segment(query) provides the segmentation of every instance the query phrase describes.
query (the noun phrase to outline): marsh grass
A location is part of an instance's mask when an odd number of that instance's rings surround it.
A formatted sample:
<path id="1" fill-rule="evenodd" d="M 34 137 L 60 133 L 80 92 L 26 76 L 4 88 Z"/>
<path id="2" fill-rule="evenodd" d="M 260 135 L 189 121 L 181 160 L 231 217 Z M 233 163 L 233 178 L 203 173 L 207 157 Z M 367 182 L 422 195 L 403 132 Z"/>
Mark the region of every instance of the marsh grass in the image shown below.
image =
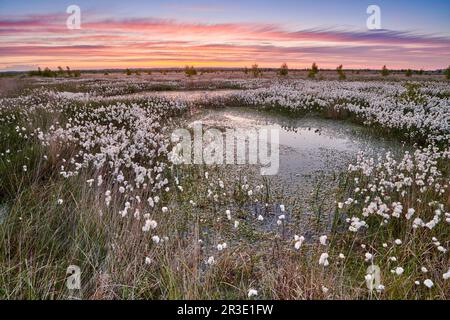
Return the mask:
<path id="1" fill-rule="evenodd" d="M 124 218 L 117 215 L 121 202 L 119 193 L 110 208 L 105 206 L 100 191 L 86 185 L 88 174 L 70 179 L 52 178 L 46 181 L 38 180 L 22 186 L 14 198 L 9 201 L 11 205 L 7 218 L 0 226 L 1 240 L 0 248 L 2 258 L 0 272 L 2 298 L 41 299 L 56 299 L 76 297 L 98 299 L 116 298 L 129 299 L 145 298 L 150 299 L 187 299 L 246 298 L 247 289 L 257 281 L 265 297 L 286 298 L 307 298 L 320 297 L 320 287 L 300 289 L 308 279 L 300 275 L 308 268 L 309 263 L 298 264 L 293 275 L 283 265 L 301 261 L 300 255 L 292 254 L 290 241 L 282 241 L 279 234 L 254 231 L 252 218 L 244 213 L 244 206 L 248 199 L 236 183 L 236 189 L 226 191 L 241 205 L 241 227 L 235 231 L 219 208 L 233 203 L 212 204 L 198 195 L 206 192 L 207 183 L 198 183 L 203 172 L 196 172 L 191 170 L 183 175 L 195 183 L 183 193 L 160 194 L 169 205 L 170 214 L 153 215 L 159 219 L 158 233 L 167 235 L 171 241 L 156 246 L 148 235 L 143 237 L 140 224 L 130 217 Z M 81 266 L 83 288 L 80 294 L 76 295 L 65 288 L 66 268 L 71 264 Z M 214 248 L 215 244 L 226 240 L 233 247 L 218 253 Z M 210 267 L 204 262 L 210 254 L 216 256 L 216 263 Z M 187 199 L 194 199 L 197 203 L 195 207 L 187 204 Z M 280 276 L 286 283 L 274 286 Z M 107 180 L 101 190 L 112 187 Z M 151 265 L 143 264 L 146 257 L 151 259 Z M 64 199 L 64 204 L 58 204 L 57 199 Z M 294 276 L 292 280 L 284 279 L 289 276 Z M 198 244 L 201 238 L 204 245 Z"/>
<path id="2" fill-rule="evenodd" d="M 319 182 L 310 199 L 286 199 L 266 180 L 248 182 L 251 186 L 262 185 L 260 191 L 249 197 L 242 173 L 219 167 L 171 167 L 165 172 L 170 182 L 170 191 L 159 190 L 157 194 L 169 211 L 165 213 L 158 208 L 151 209 L 142 204 L 139 208 L 158 221 L 158 227 L 150 232 L 142 233 L 142 220 L 134 219 L 132 215 L 121 217 L 118 213 L 127 199 L 119 192 L 117 184 L 103 172 L 88 167 L 78 175 L 65 180 L 59 173 L 63 158 L 69 158 L 79 150 L 70 143 L 54 143 L 44 146 L 34 137 L 17 131 L 16 127 L 48 128 L 57 121 L 62 124 L 79 112 L 101 107 L 102 103 L 73 103 L 56 114 L 38 110 L 26 119 L 10 110 L 4 111 L 12 120 L 0 126 L 0 151 L 10 150 L 9 155 L 0 157 L 0 204 L 7 204 L 7 213 L 0 225 L 0 298 L 7 299 L 246 299 L 249 287 L 258 289 L 258 298 L 277 299 L 449 299 L 450 286 L 441 278 L 449 264 L 448 255 L 437 252 L 429 240 L 434 235 L 448 248 L 448 226 L 441 224 L 432 232 L 425 229 L 413 230 L 400 223 L 392 223 L 385 227 L 374 227 L 355 233 L 346 232 L 345 217 L 361 214 L 362 206 L 355 206 L 346 212 L 336 208 L 333 216 L 323 208 L 326 198 L 344 199 L 353 195 L 355 177 L 368 184 L 371 180 L 356 173 L 338 175 L 340 185 L 330 194 L 324 192 Z M 259 204 L 269 203 L 276 207 L 282 202 L 291 210 L 292 224 L 288 228 L 264 225 L 265 221 L 277 218 L 274 210 L 262 210 L 265 220 L 260 223 L 249 208 Z M 295 250 L 292 235 L 300 232 L 303 212 L 296 206 L 297 201 L 311 202 L 315 210 L 315 234 L 310 235 L 299 250 Z M 387 288 L 381 292 L 367 290 L 364 278 L 369 262 L 364 262 L 364 253 L 369 251 L 374 254 L 375 263 L 381 266 L 382 282 Z M 422 200 L 422 206 L 414 205 L 416 210 L 432 216 L 432 209 L 426 204 L 437 199 L 448 205 L 448 193 L 438 196 L 433 192 L 420 193 L 415 190 L 411 193 Z M 69 265 L 78 265 L 82 272 L 82 289 L 79 293 L 66 289 L 66 270 Z M 317 111 L 323 117 L 362 122 L 357 116 L 331 106 Z M 335 219 L 326 247 L 318 243 L 317 236 L 330 231 L 322 221 Z M 414 281 L 421 281 L 431 276 L 436 284 L 430 289 L 415 285 Z M 102 186 L 86 184 L 87 180 L 104 173 Z M 317 262 L 324 251 L 329 254 L 330 265 L 325 267 Z M 142 188 L 133 194 L 143 199 L 154 194 Z M 408 205 L 413 202 L 393 192 L 392 198 Z M 265 106 L 271 112 L 293 113 L 281 107 Z M 400 277 L 390 271 L 399 264 L 406 270 Z M 105 190 L 111 190 L 112 200 L 110 206 L 105 205 Z M 155 234 L 168 239 L 157 244 L 151 239 Z M 209 190 L 218 195 L 225 193 L 216 200 L 205 196 Z M 448 176 L 448 163 L 442 162 L 438 167 Z M 404 99 L 417 99 L 414 87 Z M 229 246 L 219 252 L 216 246 L 225 241 Z M 175 177 L 180 178 L 183 192 L 173 182 Z M 379 221 L 373 218 L 367 222 L 372 226 L 379 226 Z M 216 184 L 219 179 L 227 180 L 223 189 Z M 426 276 L 419 272 L 423 265 L 430 271 Z M 400 247 L 392 243 L 398 237 L 404 242 Z M 231 222 L 225 215 L 226 208 L 232 211 Z M 242 106 L 242 102 L 234 100 L 228 104 Z M 212 255 L 216 262 L 210 265 L 206 262 Z M 239 228 L 232 226 L 235 220 L 240 221 Z M 181 116 L 180 111 L 176 111 L 169 116 Z M 113 123 L 126 128 L 128 123 Z M 395 263 L 389 260 L 392 255 L 398 259 Z M 205 169 L 209 171 L 209 179 L 205 178 Z M 341 252 L 346 258 L 337 258 Z M 338 100 L 335 105 L 346 103 Z M 384 132 L 375 126 L 378 133 Z"/>
<path id="3" fill-rule="evenodd" d="M 298 251 L 293 250 L 292 240 L 282 238 L 280 229 L 269 232 L 256 231 L 253 226 L 254 220 L 242 211 L 240 227 L 237 231 L 216 206 L 198 195 L 204 194 L 206 183 L 199 183 L 203 172 L 190 170 L 192 185 L 185 193 L 160 194 L 169 205 L 169 214 L 157 213 L 153 216 L 161 222 L 157 229 L 159 234 L 166 234 L 171 239 L 163 244 L 154 245 L 149 235 L 142 236 L 141 225 L 130 217 L 122 218 L 116 214 L 120 207 L 120 194 L 108 209 L 101 198 L 99 190 L 87 187 L 85 180 L 89 174 L 68 180 L 55 180 L 33 184 L 20 191 L 12 203 L 7 219 L 0 225 L 1 241 L 1 278 L 2 298 L 49 299 L 72 298 L 75 294 L 65 289 L 66 269 L 68 265 L 75 264 L 81 267 L 83 289 L 78 297 L 89 299 L 245 299 L 248 287 L 257 287 L 261 298 L 287 299 L 408 298 L 445 298 L 448 292 L 448 285 L 439 282 L 431 292 L 410 284 L 405 286 L 405 280 L 390 273 L 391 264 L 387 261 L 388 256 L 395 255 L 411 278 L 425 260 L 429 269 L 436 273 L 444 270 L 447 261 L 434 255 L 431 247 L 417 248 L 425 241 L 417 240 L 427 235 L 409 235 L 409 240 L 400 248 L 392 245 L 384 252 L 377 252 L 377 259 L 383 261 L 383 282 L 390 286 L 383 294 L 369 293 L 365 286 L 364 277 L 368 264 L 361 261 L 364 250 L 359 247 L 363 242 L 369 248 L 381 247 L 379 243 L 397 238 L 408 239 L 407 235 L 400 233 L 386 234 L 378 230 L 367 234 L 350 236 L 338 233 L 327 249 L 310 240 Z M 332 257 L 331 264 L 327 268 L 318 265 L 319 256 L 325 249 Z M 249 199 L 239 190 L 227 190 L 237 203 L 243 204 Z M 226 240 L 230 247 L 222 252 L 214 251 L 214 245 Z M 209 267 L 204 261 L 212 254 L 217 262 Z M 411 259 L 412 252 L 424 252 L 423 256 Z M 341 261 L 335 257 L 342 252 L 347 257 Z M 144 264 L 145 257 L 151 258 L 151 265 Z M 188 199 L 196 201 L 196 207 L 188 204 Z M 56 204 L 59 198 L 66 199 L 62 205 Z M 233 203 L 221 203 L 221 209 Z M 330 288 L 325 294 L 322 287 Z"/>

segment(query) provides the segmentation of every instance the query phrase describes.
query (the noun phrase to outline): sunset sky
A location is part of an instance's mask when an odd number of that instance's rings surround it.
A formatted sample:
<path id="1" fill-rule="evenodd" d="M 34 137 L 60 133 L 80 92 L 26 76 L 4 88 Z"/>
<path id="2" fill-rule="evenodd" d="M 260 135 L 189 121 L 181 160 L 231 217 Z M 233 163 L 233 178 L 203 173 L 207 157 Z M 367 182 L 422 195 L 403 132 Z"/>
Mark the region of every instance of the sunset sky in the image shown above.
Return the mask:
<path id="1" fill-rule="evenodd" d="M 438 69 L 450 66 L 450 0 L 408 1 L 321 0 L 307 1 L 298 0 L 256 1 L 167 1 L 137 0 L 115 1 L 73 0 L 69 1 L 53 0 L 14 1 L 0 0 L 0 71 L 15 70 L 27 70 L 46 67 L 69 66 L 73 69 L 114 68 L 181 67 L 187 64 L 212 67 L 242 67 L 257 63 L 263 67 L 279 67 L 282 62 L 287 62 L 290 68 L 303 68 L 315 61 L 322 67 L 334 68 L 340 63 L 346 68 L 371 68 L 378 69 L 385 64 L 392 68 Z M 366 10 L 371 3 L 381 7 L 381 30 L 368 30 L 366 26 L 367 15 Z M 81 29 L 71 30 L 66 27 L 67 14 L 65 9 L 73 3 L 81 8 Z"/>

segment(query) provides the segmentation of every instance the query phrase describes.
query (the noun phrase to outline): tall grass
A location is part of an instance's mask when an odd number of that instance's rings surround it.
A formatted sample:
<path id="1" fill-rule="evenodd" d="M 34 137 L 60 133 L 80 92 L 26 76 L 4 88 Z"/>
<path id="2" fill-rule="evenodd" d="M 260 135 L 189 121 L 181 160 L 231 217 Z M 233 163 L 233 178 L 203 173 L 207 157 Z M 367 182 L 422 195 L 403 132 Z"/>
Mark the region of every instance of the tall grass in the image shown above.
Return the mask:
<path id="1" fill-rule="evenodd" d="M 164 172 L 169 179 L 169 191 L 159 190 L 156 194 L 161 198 L 159 207 L 152 210 L 143 203 L 138 207 L 159 222 L 155 231 L 143 233 L 141 220 L 135 219 L 132 214 L 123 218 L 119 213 L 126 201 L 112 177 L 104 175 L 103 185 L 85 183 L 102 169 L 85 168 L 76 176 L 66 179 L 59 174 L 63 158 L 68 159 L 78 151 L 76 144 L 67 143 L 42 145 L 38 139 L 30 134 L 34 128 L 47 128 L 56 123 L 65 124 L 68 118 L 87 108 L 99 108 L 102 104 L 78 105 L 74 103 L 62 112 L 50 113 L 38 108 L 26 118 L 12 110 L 2 110 L 1 117 L 10 119 L 0 125 L 0 203 L 8 209 L 0 225 L 0 299 L 56 299 L 73 298 L 98 299 L 246 299 L 249 288 L 258 289 L 258 298 L 290 299 L 449 299 L 450 284 L 441 277 L 448 267 L 448 254 L 438 251 L 431 238 L 436 237 L 446 249 L 450 246 L 447 225 L 442 223 L 432 230 L 410 228 L 411 221 L 399 220 L 381 227 L 379 217 L 368 217 L 369 228 L 353 233 L 348 232 L 346 218 L 361 217 L 365 198 L 354 190 L 366 188 L 377 179 L 375 175 L 366 175 L 360 170 L 342 174 L 336 193 L 323 195 L 339 202 L 351 197 L 361 201 L 342 208 L 336 207 L 334 216 L 325 215 L 323 219 L 336 219 L 326 246 L 319 243 L 318 236 L 328 231 L 318 221 L 316 232 L 305 236 L 304 244 L 296 251 L 294 236 L 302 230 L 293 217 L 303 215 L 296 203 L 300 199 L 285 199 L 269 182 L 256 179 L 245 182 L 241 174 L 225 167 L 170 167 Z M 411 206 L 424 218 L 431 219 L 436 208 L 428 204 L 433 200 L 445 205 L 443 213 L 448 211 L 448 187 L 443 194 L 432 191 L 422 193 L 413 186 L 405 196 L 394 190 L 388 194 L 392 201 L 401 201 L 405 207 Z M 372 264 L 380 265 L 384 290 L 367 290 L 366 283 L 367 267 Z M 66 288 L 66 270 L 69 265 L 78 265 L 82 272 L 82 290 L 71 291 Z M 279 226 L 270 225 L 268 221 L 276 218 L 280 203 L 285 204 L 293 221 Z M 319 184 L 315 193 L 303 201 L 313 201 L 320 211 L 321 192 Z M 267 203 L 271 205 L 261 211 L 265 221 L 258 221 L 256 215 L 249 209 Z M 448 180 L 448 160 L 435 164 Z M 133 198 L 148 199 L 149 190 L 134 190 Z M 318 264 L 322 253 L 329 253 L 329 266 Z M 326 116 L 348 119 L 348 113 L 331 114 L 328 109 Z M 429 289 L 422 284 L 426 278 L 433 278 L 434 286 Z M 105 190 L 111 190 L 111 205 L 105 205 Z M 401 276 L 390 271 L 401 265 L 405 272 Z M 218 251 L 217 245 L 226 242 L 228 248 Z M 364 258 L 368 251 L 374 256 L 368 262 Z M 232 220 L 225 215 L 226 209 L 231 210 Z M 151 237 L 155 235 L 161 236 L 158 244 Z M 224 188 L 217 182 L 221 179 L 226 181 Z M 401 245 L 394 244 L 397 238 L 403 240 Z M 161 211 L 162 204 L 168 208 L 168 212 Z M 239 221 L 239 228 L 234 228 L 234 221 Z M 247 187 L 255 191 L 250 197 Z M 214 257 L 214 263 L 208 263 L 209 257 Z M 429 272 L 420 271 L 425 266 Z"/>

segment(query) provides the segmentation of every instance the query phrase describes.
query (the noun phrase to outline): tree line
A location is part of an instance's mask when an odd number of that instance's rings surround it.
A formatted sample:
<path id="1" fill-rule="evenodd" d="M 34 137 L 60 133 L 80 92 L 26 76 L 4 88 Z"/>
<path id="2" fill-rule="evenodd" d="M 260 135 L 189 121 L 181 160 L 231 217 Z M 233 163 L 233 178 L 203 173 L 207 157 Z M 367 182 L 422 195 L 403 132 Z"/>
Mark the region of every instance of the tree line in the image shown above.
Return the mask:
<path id="1" fill-rule="evenodd" d="M 39 67 L 38 66 L 38 70 L 31 71 L 27 74 L 30 76 L 53 77 L 60 77 L 64 76 L 71 77 L 80 77 L 82 73 L 78 70 L 71 70 L 69 66 L 66 66 L 66 69 L 64 69 L 60 66 L 58 66 L 58 70 L 57 71 L 53 71 L 49 68 L 47 67 L 43 70 Z"/>

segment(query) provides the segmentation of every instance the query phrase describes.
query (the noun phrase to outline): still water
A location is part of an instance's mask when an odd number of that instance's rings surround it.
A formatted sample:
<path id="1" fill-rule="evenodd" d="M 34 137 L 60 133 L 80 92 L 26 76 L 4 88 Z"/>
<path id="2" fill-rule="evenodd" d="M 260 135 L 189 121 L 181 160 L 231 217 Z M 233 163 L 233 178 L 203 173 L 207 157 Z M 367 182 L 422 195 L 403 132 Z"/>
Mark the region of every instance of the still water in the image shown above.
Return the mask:
<path id="1" fill-rule="evenodd" d="M 258 129 L 264 126 L 269 126 L 279 131 L 279 172 L 275 175 L 266 177 L 270 184 L 270 192 L 274 199 L 275 204 L 269 209 L 271 213 L 261 227 L 270 230 L 275 230 L 278 211 L 280 203 L 289 204 L 289 209 L 286 214 L 288 220 L 297 221 L 295 230 L 303 230 L 304 234 L 314 235 L 312 220 L 321 220 L 320 223 L 330 226 L 331 221 L 330 217 L 335 207 L 335 195 L 339 174 L 347 170 L 348 166 L 355 161 L 359 152 L 363 152 L 368 156 L 377 157 L 389 152 L 396 154 L 407 148 L 397 141 L 384 138 L 367 128 L 350 122 L 321 118 L 314 116 L 295 117 L 261 111 L 251 108 L 219 108 L 203 110 L 193 115 L 189 122 L 190 126 L 200 120 L 204 128 L 216 128 L 220 130 L 246 128 Z M 251 170 L 252 165 L 245 168 L 237 166 L 224 168 L 224 178 L 235 179 L 237 173 L 246 175 L 256 179 L 261 178 L 259 170 Z M 249 210 L 255 217 L 266 209 L 262 203 L 248 205 Z"/>
<path id="2" fill-rule="evenodd" d="M 319 118 L 314 116 L 298 117 L 292 117 L 245 108 L 220 108 L 205 110 L 195 115 L 191 120 L 191 124 L 199 120 L 205 128 L 211 127 L 222 129 L 257 129 L 267 126 L 279 131 L 280 155 L 280 162 L 279 171 L 276 177 L 288 183 L 301 176 L 311 175 L 321 171 L 332 171 L 345 169 L 355 159 L 359 151 L 375 157 L 390 152 L 397 153 L 404 148 L 401 143 L 383 138 L 374 134 L 364 127 L 350 122 Z"/>

